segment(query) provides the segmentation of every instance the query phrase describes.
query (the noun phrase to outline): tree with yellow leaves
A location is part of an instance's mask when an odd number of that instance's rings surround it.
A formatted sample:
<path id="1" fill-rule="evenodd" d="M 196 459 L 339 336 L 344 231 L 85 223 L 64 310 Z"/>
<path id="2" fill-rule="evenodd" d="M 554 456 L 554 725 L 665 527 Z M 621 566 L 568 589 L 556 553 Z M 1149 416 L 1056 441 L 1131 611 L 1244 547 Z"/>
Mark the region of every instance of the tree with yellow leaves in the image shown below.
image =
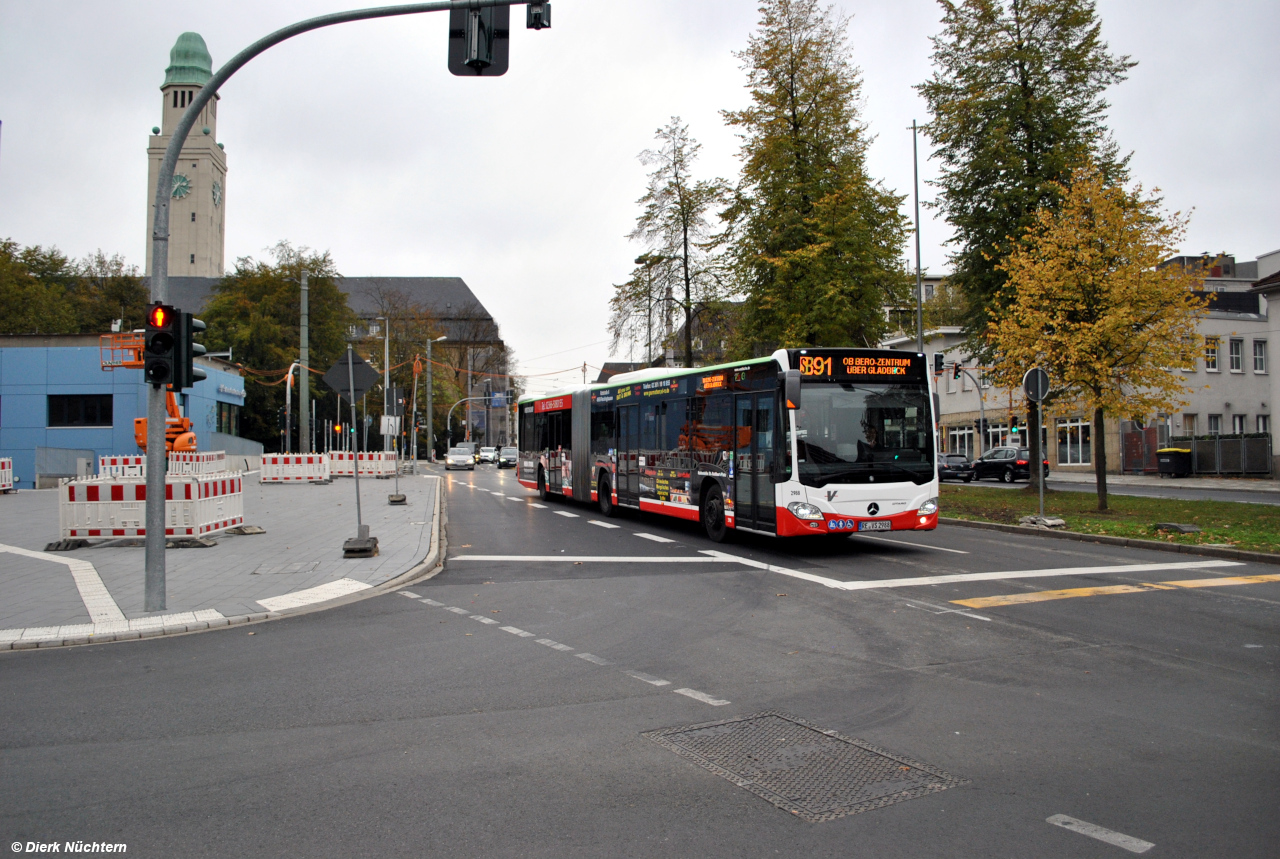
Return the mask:
<path id="1" fill-rule="evenodd" d="M 1131 191 L 1108 182 L 1092 167 L 1075 172 L 1069 187 L 1061 187 L 1062 204 L 1059 210 L 1041 209 L 1009 257 L 999 267 L 1008 277 L 997 316 L 987 325 L 987 339 L 998 358 L 993 376 L 998 385 L 1017 387 L 1026 369 L 1038 365 L 1049 372 L 1056 402 L 1077 403 L 1093 415 L 1095 466 L 1099 510 L 1107 510 L 1106 461 L 1104 418 L 1141 416 L 1183 405 L 1186 379 L 1177 369 L 1193 366 L 1198 354 L 1197 322 L 1206 304 L 1196 293 L 1203 281 L 1197 271 L 1158 264 L 1176 253 L 1188 220 L 1179 213 L 1163 214 L 1159 196 L 1145 196 L 1140 186 Z"/>

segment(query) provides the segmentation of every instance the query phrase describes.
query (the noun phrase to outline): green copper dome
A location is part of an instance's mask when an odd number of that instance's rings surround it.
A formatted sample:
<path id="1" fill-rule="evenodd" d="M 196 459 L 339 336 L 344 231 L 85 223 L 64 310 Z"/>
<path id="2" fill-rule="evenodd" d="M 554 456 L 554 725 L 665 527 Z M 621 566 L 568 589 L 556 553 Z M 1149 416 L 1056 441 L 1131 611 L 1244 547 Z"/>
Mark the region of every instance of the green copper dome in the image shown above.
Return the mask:
<path id="1" fill-rule="evenodd" d="M 212 77 L 212 60 L 202 36 L 193 32 L 186 32 L 180 35 L 170 53 L 170 64 L 166 71 L 165 81 L 162 87 L 176 84 L 202 86 Z"/>

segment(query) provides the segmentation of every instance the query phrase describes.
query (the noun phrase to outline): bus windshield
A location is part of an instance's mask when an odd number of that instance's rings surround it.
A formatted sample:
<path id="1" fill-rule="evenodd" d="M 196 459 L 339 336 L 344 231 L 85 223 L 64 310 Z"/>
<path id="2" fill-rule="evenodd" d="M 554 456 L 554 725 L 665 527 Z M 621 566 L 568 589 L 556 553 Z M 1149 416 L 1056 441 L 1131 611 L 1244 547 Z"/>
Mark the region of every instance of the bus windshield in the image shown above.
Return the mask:
<path id="1" fill-rule="evenodd" d="M 796 412 L 798 475 L 801 484 L 818 487 L 833 483 L 911 482 L 921 486 L 934 478 L 932 427 L 926 386 L 863 385 L 826 382 L 803 384 L 801 406 Z"/>

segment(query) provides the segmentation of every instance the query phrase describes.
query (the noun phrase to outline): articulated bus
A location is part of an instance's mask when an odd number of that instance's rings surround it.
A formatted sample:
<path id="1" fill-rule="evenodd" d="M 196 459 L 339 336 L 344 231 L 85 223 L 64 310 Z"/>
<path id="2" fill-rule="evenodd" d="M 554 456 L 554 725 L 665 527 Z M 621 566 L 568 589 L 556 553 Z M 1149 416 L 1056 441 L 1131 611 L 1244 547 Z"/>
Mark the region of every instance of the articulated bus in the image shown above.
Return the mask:
<path id="1" fill-rule="evenodd" d="M 597 504 L 606 517 L 625 507 L 701 522 L 711 540 L 722 542 L 733 529 L 784 537 L 936 528 L 938 505 L 934 407 L 924 355 L 896 351 L 832 348 L 779 350 L 766 358 L 694 369 L 652 368 L 614 376 L 608 383 L 569 388 L 543 396 L 519 400 L 519 482 L 546 497 L 555 494 Z"/>

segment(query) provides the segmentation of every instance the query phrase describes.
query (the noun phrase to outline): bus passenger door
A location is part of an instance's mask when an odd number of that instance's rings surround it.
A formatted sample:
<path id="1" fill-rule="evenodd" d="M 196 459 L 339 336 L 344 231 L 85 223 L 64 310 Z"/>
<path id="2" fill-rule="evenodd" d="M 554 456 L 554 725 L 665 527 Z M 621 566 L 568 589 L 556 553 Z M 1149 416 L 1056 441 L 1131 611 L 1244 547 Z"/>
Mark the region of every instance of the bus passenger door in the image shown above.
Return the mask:
<path id="1" fill-rule="evenodd" d="M 734 513 L 736 525 L 748 528 L 771 532 L 776 529 L 776 512 L 774 502 L 774 488 L 770 478 L 773 453 L 774 417 L 775 401 L 772 393 L 738 395 L 735 399 Z"/>
<path id="2" fill-rule="evenodd" d="M 618 440 L 616 454 L 617 476 L 617 490 L 619 502 L 635 506 L 638 502 L 639 476 L 638 472 L 637 453 L 639 437 L 638 407 L 635 405 L 619 406 L 617 426 Z"/>

